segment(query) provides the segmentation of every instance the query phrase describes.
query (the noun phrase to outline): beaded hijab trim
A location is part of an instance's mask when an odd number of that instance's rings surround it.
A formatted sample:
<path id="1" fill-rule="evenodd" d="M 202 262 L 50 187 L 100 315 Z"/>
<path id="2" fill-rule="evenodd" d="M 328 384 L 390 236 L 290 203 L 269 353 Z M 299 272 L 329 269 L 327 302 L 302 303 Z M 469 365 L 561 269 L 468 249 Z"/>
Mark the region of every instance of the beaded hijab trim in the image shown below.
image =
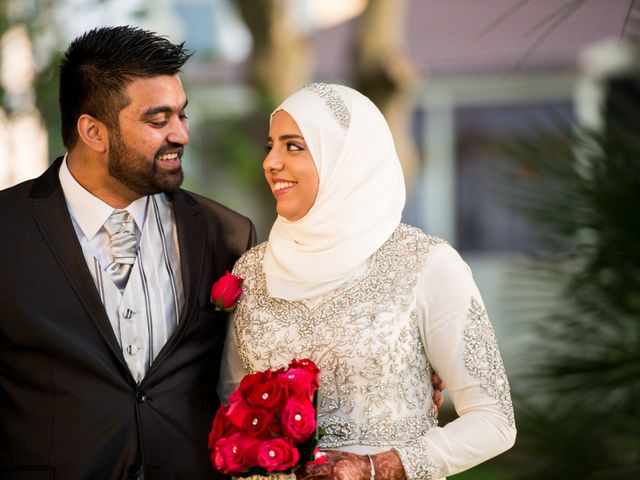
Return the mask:
<path id="1" fill-rule="evenodd" d="M 349 128 L 351 118 L 350 113 L 343 99 L 333 87 L 332 85 L 323 83 L 312 83 L 302 87 L 315 93 L 324 100 L 326 105 L 341 128 L 346 130 Z"/>

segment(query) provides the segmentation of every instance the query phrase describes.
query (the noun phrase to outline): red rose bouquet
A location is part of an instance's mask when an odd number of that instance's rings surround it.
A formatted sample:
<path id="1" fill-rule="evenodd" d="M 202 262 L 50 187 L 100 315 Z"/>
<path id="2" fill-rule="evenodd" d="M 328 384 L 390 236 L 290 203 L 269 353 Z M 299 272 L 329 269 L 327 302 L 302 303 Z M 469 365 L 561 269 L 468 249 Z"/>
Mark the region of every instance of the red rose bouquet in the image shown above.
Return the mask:
<path id="1" fill-rule="evenodd" d="M 319 370 L 310 359 L 292 360 L 287 368 L 259 372 L 245 376 L 231 395 L 227 406 L 222 406 L 216 414 L 209 437 L 210 459 L 215 469 L 223 473 L 236 476 L 267 475 L 271 473 L 290 473 L 297 467 L 309 461 L 314 461 L 315 448 L 319 438 L 316 417 L 318 378 Z"/>

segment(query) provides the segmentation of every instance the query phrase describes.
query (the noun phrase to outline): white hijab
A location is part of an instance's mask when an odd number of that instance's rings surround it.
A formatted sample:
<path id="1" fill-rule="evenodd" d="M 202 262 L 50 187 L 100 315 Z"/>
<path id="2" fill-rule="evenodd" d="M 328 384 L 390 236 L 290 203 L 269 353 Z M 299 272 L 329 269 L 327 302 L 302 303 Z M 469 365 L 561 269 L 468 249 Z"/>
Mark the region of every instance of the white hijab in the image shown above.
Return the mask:
<path id="1" fill-rule="evenodd" d="M 319 177 L 319 187 L 315 203 L 303 218 L 292 222 L 279 215 L 270 232 L 263 265 L 270 296 L 290 300 L 301 300 L 327 294 L 365 269 L 369 258 L 391 235 L 398 226 L 405 200 L 405 188 L 403 175 L 390 130 L 381 112 L 367 97 L 352 89 L 341 85 L 311 84 L 291 95 L 271 115 L 282 109 L 290 114 L 300 129 L 316 165 Z"/>

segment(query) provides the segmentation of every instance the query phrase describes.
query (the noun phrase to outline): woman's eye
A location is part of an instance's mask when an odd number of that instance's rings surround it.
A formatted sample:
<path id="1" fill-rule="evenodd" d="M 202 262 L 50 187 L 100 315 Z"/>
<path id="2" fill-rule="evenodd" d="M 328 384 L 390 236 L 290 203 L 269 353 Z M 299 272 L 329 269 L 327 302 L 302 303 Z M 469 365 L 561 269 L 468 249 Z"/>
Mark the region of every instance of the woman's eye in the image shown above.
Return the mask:
<path id="1" fill-rule="evenodd" d="M 264 148 L 267 153 L 271 151 L 273 147 L 271 144 L 266 144 Z"/>
<path id="2" fill-rule="evenodd" d="M 292 151 L 301 151 L 305 149 L 300 145 L 296 143 L 292 142 L 288 142 L 290 143 L 287 143 L 287 150 Z"/>

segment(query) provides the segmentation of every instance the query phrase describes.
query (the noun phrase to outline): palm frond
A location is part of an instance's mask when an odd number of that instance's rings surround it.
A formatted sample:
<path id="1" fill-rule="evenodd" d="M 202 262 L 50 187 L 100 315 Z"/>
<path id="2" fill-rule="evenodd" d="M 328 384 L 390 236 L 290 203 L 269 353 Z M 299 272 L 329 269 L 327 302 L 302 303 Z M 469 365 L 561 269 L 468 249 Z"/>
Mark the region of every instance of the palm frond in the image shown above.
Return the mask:
<path id="1" fill-rule="evenodd" d="M 520 430 L 519 451 L 528 456 L 529 472 L 519 477 L 540 479 L 563 478 L 599 479 L 610 478 L 635 478 L 640 472 L 640 294 L 640 138 L 635 122 L 631 122 L 633 107 L 622 105 L 603 131 L 596 132 L 559 125 L 553 129 L 535 129 L 525 137 L 513 139 L 502 152 L 513 161 L 502 172 L 508 180 L 502 191 L 512 205 L 538 227 L 541 248 L 520 263 L 520 271 L 514 281 L 519 303 L 542 310 L 545 314 L 533 316 L 529 325 L 535 339 L 527 350 L 527 371 L 520 375 L 518 385 L 524 390 L 517 408 Z"/>

